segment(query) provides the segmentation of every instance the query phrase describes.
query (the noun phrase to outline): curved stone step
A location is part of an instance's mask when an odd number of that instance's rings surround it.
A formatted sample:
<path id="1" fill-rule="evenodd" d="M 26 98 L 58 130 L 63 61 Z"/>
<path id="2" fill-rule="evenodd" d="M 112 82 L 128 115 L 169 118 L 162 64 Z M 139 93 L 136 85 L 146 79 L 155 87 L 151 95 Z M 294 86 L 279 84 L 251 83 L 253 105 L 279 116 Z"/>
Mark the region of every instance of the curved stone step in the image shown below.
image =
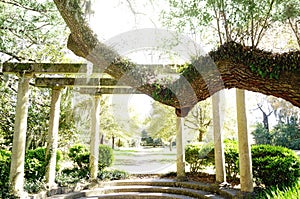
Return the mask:
<path id="1" fill-rule="evenodd" d="M 100 196 L 104 194 L 116 193 L 129 192 L 135 192 L 140 193 L 138 192 L 157 193 L 163 193 L 174 194 L 193 197 L 197 198 L 201 198 L 205 199 L 206 198 L 219 199 L 223 198 L 212 193 L 200 190 L 191 189 L 187 188 L 176 187 L 162 186 L 156 186 L 136 185 L 132 185 L 130 186 L 115 186 L 109 187 L 99 188 L 92 190 L 90 190 L 86 192 L 86 196 Z"/>
<path id="2" fill-rule="evenodd" d="M 217 185 L 213 185 L 205 183 L 195 182 L 180 182 L 170 179 L 146 179 L 142 180 L 118 180 L 114 181 L 102 182 L 95 184 L 88 190 L 84 190 L 80 192 L 58 195 L 49 198 L 64 198 L 68 199 L 83 198 L 105 198 L 106 196 L 110 196 L 107 198 L 113 198 L 109 195 L 113 195 L 119 198 L 127 198 L 123 196 L 129 193 L 128 198 L 147 198 L 147 193 L 150 198 L 156 198 L 149 195 L 150 193 L 155 195 L 164 194 L 159 198 L 168 198 L 166 194 L 168 194 L 179 197 L 178 195 L 184 198 L 210 198 L 215 199 L 230 198 L 239 198 L 239 191 L 225 188 L 221 188 Z"/>
<path id="3" fill-rule="evenodd" d="M 240 193 L 238 190 L 229 189 L 225 188 L 221 188 L 217 185 L 213 185 L 208 183 L 200 182 L 179 182 L 175 180 L 171 179 L 145 179 L 141 180 L 119 180 L 106 182 L 102 182 L 97 185 L 97 187 L 121 186 L 123 186 L 142 185 L 151 186 L 161 186 L 176 187 L 187 188 L 191 189 L 200 190 L 212 193 L 216 193 L 226 198 L 237 198 Z"/>
<path id="4" fill-rule="evenodd" d="M 122 193 L 113 193 L 107 194 L 100 196 L 84 197 L 78 198 L 81 199 L 197 199 L 193 197 L 179 195 L 175 194 L 159 193 L 146 193 L 128 192 L 124 192 Z"/>

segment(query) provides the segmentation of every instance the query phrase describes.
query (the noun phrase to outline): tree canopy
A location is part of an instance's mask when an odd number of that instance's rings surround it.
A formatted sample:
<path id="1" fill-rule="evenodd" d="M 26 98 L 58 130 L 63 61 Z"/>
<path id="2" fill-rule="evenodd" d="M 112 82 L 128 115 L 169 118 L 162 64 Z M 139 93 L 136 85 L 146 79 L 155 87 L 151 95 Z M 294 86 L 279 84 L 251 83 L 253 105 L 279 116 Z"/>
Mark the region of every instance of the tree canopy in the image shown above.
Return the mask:
<path id="1" fill-rule="evenodd" d="M 107 64 L 103 70 L 118 80 L 121 78 L 125 83 L 150 96 L 161 103 L 174 107 L 181 110 L 189 109 L 195 105 L 198 101 L 202 101 L 216 92 L 225 88 L 238 88 L 262 93 L 268 95 L 273 95 L 287 100 L 296 106 L 300 106 L 300 88 L 298 84 L 300 77 L 299 51 L 277 54 L 260 50 L 257 47 L 262 36 L 268 29 L 279 12 L 275 7 L 283 6 L 287 1 L 241 1 L 203 1 L 209 5 L 210 10 L 205 13 L 191 13 L 192 17 L 198 17 L 200 21 L 207 15 L 207 23 L 214 17 L 216 21 L 220 20 L 219 25 L 224 24 L 224 31 L 219 31 L 221 44 L 218 49 L 210 52 L 208 56 L 197 57 L 188 64 L 178 78 L 172 81 L 167 82 L 143 69 L 139 68 L 136 64 L 122 58 L 119 54 L 109 47 L 100 42 L 87 22 L 79 2 L 74 0 L 54 0 L 56 5 L 67 25 L 70 29 L 71 33 L 68 39 L 68 48 L 76 54 L 90 61 L 97 67 L 103 67 L 103 63 Z M 190 4 L 186 0 L 186 5 L 192 5 L 191 11 L 200 10 L 195 8 L 201 3 L 194 1 Z M 294 19 L 298 15 L 293 15 L 289 17 Z M 298 6 L 297 1 L 294 1 L 294 6 Z M 230 12 L 239 11 L 238 15 Z M 253 44 L 248 47 L 243 44 Z M 215 64 L 211 64 L 211 58 Z M 145 82 L 142 86 L 139 82 Z M 213 11 L 212 15 L 208 16 Z M 247 13 L 243 15 L 240 13 Z"/>

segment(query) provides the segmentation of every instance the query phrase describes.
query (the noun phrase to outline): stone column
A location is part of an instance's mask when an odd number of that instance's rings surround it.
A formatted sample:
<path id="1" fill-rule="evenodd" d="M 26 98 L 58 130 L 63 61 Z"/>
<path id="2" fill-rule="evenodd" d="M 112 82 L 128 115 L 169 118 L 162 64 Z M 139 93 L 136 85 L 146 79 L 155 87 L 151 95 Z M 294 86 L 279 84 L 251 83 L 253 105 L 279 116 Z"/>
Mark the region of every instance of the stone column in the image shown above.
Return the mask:
<path id="1" fill-rule="evenodd" d="M 60 115 L 61 92 L 62 87 L 53 87 L 52 90 L 51 106 L 50 113 L 49 127 L 48 134 L 48 142 L 46 154 L 46 159 L 49 160 L 46 170 L 46 181 L 50 189 L 54 186 L 55 186 L 56 166 L 56 159 L 58 144 L 59 119 Z"/>
<path id="2" fill-rule="evenodd" d="M 23 74 L 23 75 L 19 77 L 18 89 L 15 120 L 14 129 L 13 141 L 11 162 L 10 173 L 9 179 L 11 184 L 11 190 L 14 195 L 21 197 L 24 191 L 23 189 L 24 183 L 24 171 L 25 153 L 26 141 L 27 121 L 29 101 L 29 94 L 30 92 L 29 87 L 29 83 L 31 75 L 27 74 Z"/>
<path id="3" fill-rule="evenodd" d="M 214 141 L 214 151 L 215 157 L 216 177 L 216 181 L 217 183 L 221 183 L 226 181 L 225 163 L 224 148 L 223 141 L 223 137 L 221 129 L 220 108 L 220 93 L 218 92 L 212 96 L 213 117 L 213 121 Z"/>
<path id="4" fill-rule="evenodd" d="M 177 120 L 176 121 L 176 133 L 177 131 L 176 137 L 176 141 L 177 159 L 177 180 L 180 181 L 185 181 L 187 180 L 185 170 L 185 149 L 183 140 L 184 130 L 184 117 L 187 116 L 188 112 L 189 112 L 190 108 L 187 108 L 183 109 L 176 109 Z"/>
<path id="5" fill-rule="evenodd" d="M 90 144 L 90 161 L 89 165 L 90 169 L 90 178 L 93 180 L 97 179 L 98 169 L 99 149 L 99 140 L 100 130 L 99 126 L 100 122 L 100 95 L 96 95 L 93 100 L 92 115 L 91 133 Z"/>
<path id="6" fill-rule="evenodd" d="M 249 137 L 247 127 L 247 122 L 245 100 L 245 91 L 243 90 L 237 89 L 236 92 L 236 100 L 237 112 L 238 134 L 239 156 L 240 173 L 240 177 L 241 191 L 246 192 L 253 192 L 253 182 L 252 167 L 251 148 L 249 142 Z"/>

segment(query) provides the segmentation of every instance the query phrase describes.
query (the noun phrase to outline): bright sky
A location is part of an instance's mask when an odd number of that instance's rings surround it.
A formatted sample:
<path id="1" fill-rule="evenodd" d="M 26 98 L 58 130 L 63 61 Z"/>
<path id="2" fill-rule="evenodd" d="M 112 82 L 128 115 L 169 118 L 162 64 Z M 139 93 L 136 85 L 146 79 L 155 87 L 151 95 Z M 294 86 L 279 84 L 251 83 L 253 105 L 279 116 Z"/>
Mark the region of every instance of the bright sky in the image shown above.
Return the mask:
<path id="1" fill-rule="evenodd" d="M 127 1 L 121 0 L 112 0 L 108 1 L 94 1 L 95 12 L 94 16 L 90 18 L 90 23 L 100 40 L 104 42 L 113 37 L 125 32 L 137 29 L 146 28 L 156 28 L 160 27 L 158 20 L 161 6 L 149 3 L 147 0 L 139 0 L 137 4 L 133 0 L 131 6 Z M 134 109 L 135 114 L 139 116 L 141 121 L 148 116 L 151 110 L 151 98 L 145 95 L 113 95 L 111 97 L 112 103 L 116 104 L 118 108 L 118 111 L 114 113 L 120 119 L 124 120 L 128 117 L 133 117 L 132 113 L 129 111 Z M 143 62 L 145 64 L 151 64 L 155 55 L 149 56 L 149 52 L 143 51 L 125 54 L 134 61 L 139 63 Z M 133 11 L 139 14 L 134 15 Z"/>

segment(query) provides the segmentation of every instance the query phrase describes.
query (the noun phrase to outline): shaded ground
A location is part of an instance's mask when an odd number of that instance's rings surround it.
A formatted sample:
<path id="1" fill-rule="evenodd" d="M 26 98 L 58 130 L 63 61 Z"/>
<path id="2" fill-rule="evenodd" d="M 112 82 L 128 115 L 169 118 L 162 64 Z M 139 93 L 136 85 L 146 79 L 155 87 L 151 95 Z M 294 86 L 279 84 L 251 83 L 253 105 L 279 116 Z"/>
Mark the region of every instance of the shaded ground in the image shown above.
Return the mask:
<path id="1" fill-rule="evenodd" d="M 115 162 L 111 168 L 116 169 L 122 170 L 126 171 L 131 174 L 161 174 L 171 172 L 176 172 L 176 149 L 171 150 L 170 152 L 169 148 L 155 148 L 146 147 L 142 148 L 123 148 L 114 151 L 115 158 Z"/>

